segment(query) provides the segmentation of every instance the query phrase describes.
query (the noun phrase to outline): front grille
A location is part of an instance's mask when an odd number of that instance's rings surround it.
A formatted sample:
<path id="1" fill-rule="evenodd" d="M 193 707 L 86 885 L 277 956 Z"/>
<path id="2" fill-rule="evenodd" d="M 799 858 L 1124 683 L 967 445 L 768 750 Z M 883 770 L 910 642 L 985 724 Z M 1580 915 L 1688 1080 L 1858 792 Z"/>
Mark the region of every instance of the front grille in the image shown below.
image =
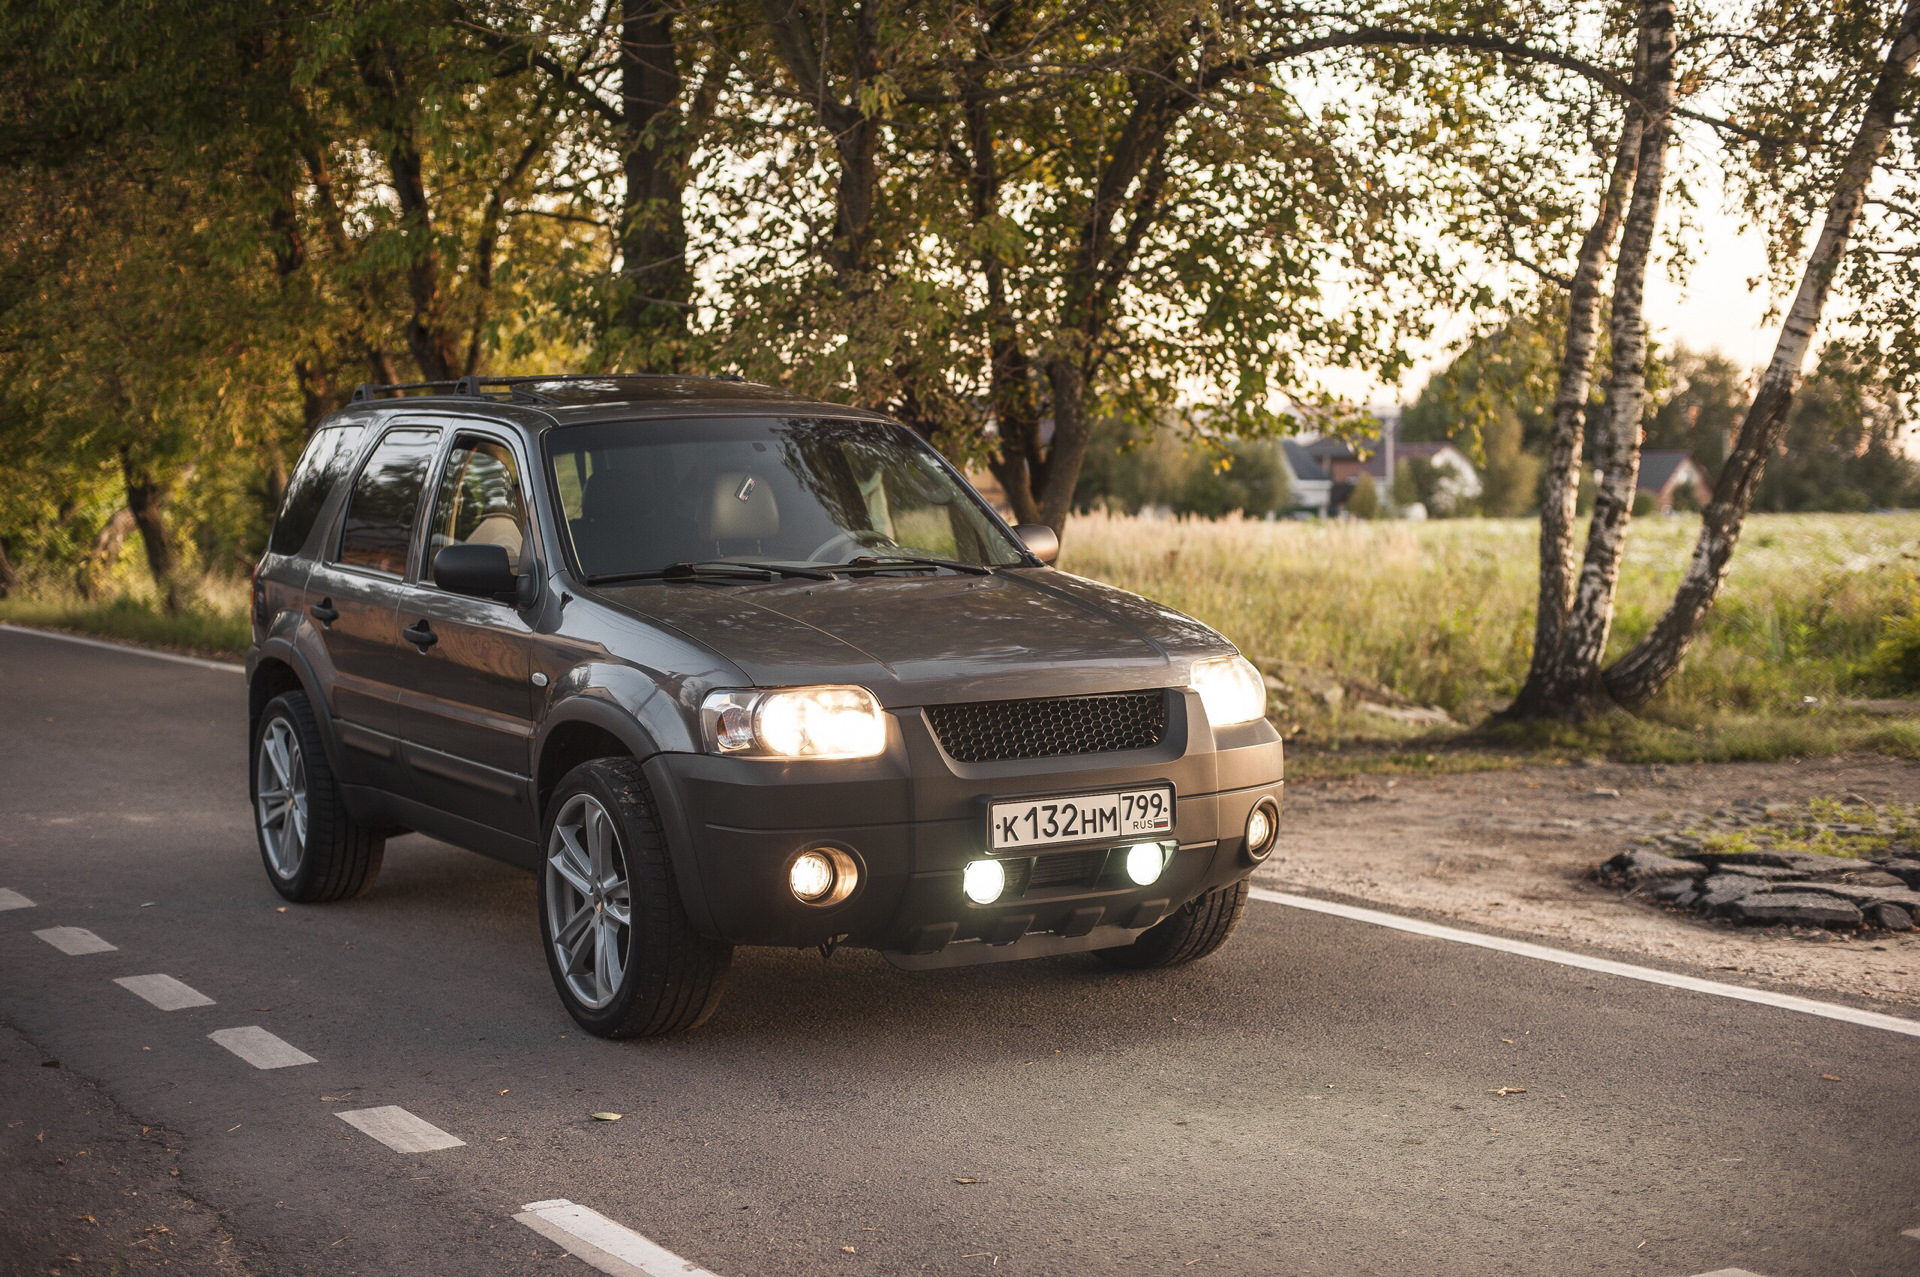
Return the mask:
<path id="1" fill-rule="evenodd" d="M 1099 874 L 1104 867 L 1109 852 L 1104 848 L 1051 854 L 1037 857 L 1025 886 L 1031 888 L 1067 885 L 1086 885 Z"/>
<path id="2" fill-rule="evenodd" d="M 959 762 L 979 762 L 1112 752 L 1150 747 L 1161 743 L 1167 728 L 1166 696 L 1160 691 L 1124 694 L 980 702 L 929 707 L 925 712 L 945 752 Z"/>

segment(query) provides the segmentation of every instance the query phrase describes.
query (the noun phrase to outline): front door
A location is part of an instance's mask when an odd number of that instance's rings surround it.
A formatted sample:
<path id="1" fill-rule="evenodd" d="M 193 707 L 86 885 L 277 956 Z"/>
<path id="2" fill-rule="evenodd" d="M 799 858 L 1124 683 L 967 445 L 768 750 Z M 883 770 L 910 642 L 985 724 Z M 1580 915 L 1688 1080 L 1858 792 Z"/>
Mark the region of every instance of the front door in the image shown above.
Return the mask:
<path id="1" fill-rule="evenodd" d="M 529 793 L 535 698 L 531 683 L 531 628 L 514 603 L 458 595 L 439 590 L 432 580 L 433 557 L 453 544 L 495 544 L 505 548 L 520 574 L 537 573 L 538 559 L 528 516 L 522 467 L 511 443 L 490 433 L 464 430 L 455 436 L 441 471 L 423 553 L 398 610 L 403 633 L 428 642 L 413 646 L 404 700 L 408 710 L 403 732 L 409 766 L 421 798 L 442 810 L 521 839 L 535 838 L 537 819 Z"/>
<path id="2" fill-rule="evenodd" d="M 406 425 L 385 432 L 353 481 L 338 538 L 308 577 L 307 596 L 331 665 L 331 704 L 347 782 L 403 790 L 406 772 L 398 749 L 402 688 L 411 670 L 398 613 L 427 475 L 439 444 L 439 430 Z"/>

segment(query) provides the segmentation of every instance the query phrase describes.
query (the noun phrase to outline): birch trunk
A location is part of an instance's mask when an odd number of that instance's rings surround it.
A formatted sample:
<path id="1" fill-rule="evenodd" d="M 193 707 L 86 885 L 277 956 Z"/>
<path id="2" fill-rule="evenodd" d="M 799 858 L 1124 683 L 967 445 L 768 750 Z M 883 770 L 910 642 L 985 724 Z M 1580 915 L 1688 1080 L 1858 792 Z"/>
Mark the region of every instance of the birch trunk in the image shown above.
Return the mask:
<path id="1" fill-rule="evenodd" d="M 1824 223 L 1779 336 L 1774 354 L 1743 420 L 1704 516 L 1700 537 L 1672 604 L 1649 634 L 1604 673 L 1606 692 L 1622 705 L 1640 706 L 1657 694 L 1680 665 L 1700 622 L 1717 596 L 1768 458 L 1780 445 L 1794 391 L 1840 263 L 1920 56 L 1920 0 L 1909 0 L 1826 208 Z"/>
<path id="2" fill-rule="evenodd" d="M 1538 598 L 1533 656 L 1526 682 L 1506 714 L 1512 718 L 1538 715 L 1574 595 L 1576 560 L 1573 531 L 1577 513 L 1588 404 L 1601 307 L 1601 285 L 1637 169 L 1643 120 L 1637 104 L 1630 103 L 1626 110 L 1609 180 L 1594 221 L 1582 241 L 1569 291 L 1567 331 L 1554 408 L 1541 509 Z"/>
<path id="3" fill-rule="evenodd" d="M 1611 306 L 1610 367 L 1597 442 L 1601 474 L 1583 562 L 1567 618 L 1554 653 L 1543 672 L 1540 703 L 1544 712 L 1571 714 L 1586 712 L 1603 693 L 1599 675 L 1613 616 L 1615 591 L 1636 482 L 1645 398 L 1646 324 L 1643 307 L 1645 279 L 1662 197 L 1673 85 L 1674 11 L 1672 0 L 1642 0 L 1639 17 L 1643 120 L 1635 176 L 1622 233 Z"/>

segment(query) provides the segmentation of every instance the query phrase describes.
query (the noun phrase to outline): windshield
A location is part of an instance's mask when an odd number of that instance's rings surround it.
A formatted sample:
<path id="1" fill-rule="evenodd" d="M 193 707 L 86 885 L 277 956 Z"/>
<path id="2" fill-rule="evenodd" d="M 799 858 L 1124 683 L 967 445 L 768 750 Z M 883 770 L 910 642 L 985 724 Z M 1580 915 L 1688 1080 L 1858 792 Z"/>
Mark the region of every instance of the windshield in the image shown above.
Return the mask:
<path id="1" fill-rule="evenodd" d="M 614 423 L 558 429 L 548 435 L 548 462 L 578 567 L 587 578 L 660 570 L 673 564 L 718 561 L 837 567 L 863 557 L 914 556 L 988 567 L 1018 565 L 1025 558 L 977 498 L 916 435 L 889 423 L 783 418 L 705 418 L 656 422 Z"/>

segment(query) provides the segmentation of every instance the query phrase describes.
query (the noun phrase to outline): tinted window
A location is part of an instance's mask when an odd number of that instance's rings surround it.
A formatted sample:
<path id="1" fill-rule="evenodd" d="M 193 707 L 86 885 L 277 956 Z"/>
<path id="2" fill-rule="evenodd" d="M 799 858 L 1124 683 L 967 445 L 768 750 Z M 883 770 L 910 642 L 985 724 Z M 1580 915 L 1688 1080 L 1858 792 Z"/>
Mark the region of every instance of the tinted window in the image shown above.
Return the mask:
<path id="1" fill-rule="evenodd" d="M 517 463 L 510 449 L 500 442 L 475 436 L 460 436 L 450 451 L 437 496 L 428 557 L 451 544 L 492 544 L 504 547 L 519 573 L 531 569 L 526 509 Z"/>
<path id="2" fill-rule="evenodd" d="M 356 425 L 322 429 L 312 438 L 291 479 L 270 540 L 270 548 L 274 553 L 295 554 L 303 547 L 330 494 L 349 468 L 365 428 Z"/>
<path id="3" fill-rule="evenodd" d="M 723 558 L 798 565 L 839 566 L 862 556 L 919 555 L 1004 567 L 1023 559 L 974 494 L 912 432 L 886 423 L 774 418 L 705 419 L 583 426 L 550 432 L 548 446 L 554 486 L 582 573 L 592 576 L 659 569 L 673 563 Z"/>
<path id="4" fill-rule="evenodd" d="M 438 431 L 400 428 L 386 434 L 356 479 L 347 509 L 338 558 L 340 563 L 396 575 L 404 574 L 425 480 L 437 446 Z"/>

